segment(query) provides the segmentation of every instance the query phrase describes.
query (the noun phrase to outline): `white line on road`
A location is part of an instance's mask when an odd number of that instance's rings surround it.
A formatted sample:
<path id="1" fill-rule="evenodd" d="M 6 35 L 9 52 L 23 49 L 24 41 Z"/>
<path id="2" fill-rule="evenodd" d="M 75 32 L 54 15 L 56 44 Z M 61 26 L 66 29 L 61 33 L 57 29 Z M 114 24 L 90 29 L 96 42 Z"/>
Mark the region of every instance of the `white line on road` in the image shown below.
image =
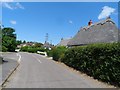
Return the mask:
<path id="1" fill-rule="evenodd" d="M 43 63 L 38 59 L 37 59 L 39 63 Z"/>
<path id="2" fill-rule="evenodd" d="M 18 61 L 20 64 L 21 59 L 21 55 L 19 53 L 19 57 Z"/>
<path id="3" fill-rule="evenodd" d="M 38 59 L 36 60 L 40 63 L 42 63 L 41 60 L 36 57 L 32 55 L 35 59 Z"/>
<path id="4" fill-rule="evenodd" d="M 18 62 L 19 64 L 21 60 L 21 56 L 18 52 L 17 55 L 19 57 Z"/>

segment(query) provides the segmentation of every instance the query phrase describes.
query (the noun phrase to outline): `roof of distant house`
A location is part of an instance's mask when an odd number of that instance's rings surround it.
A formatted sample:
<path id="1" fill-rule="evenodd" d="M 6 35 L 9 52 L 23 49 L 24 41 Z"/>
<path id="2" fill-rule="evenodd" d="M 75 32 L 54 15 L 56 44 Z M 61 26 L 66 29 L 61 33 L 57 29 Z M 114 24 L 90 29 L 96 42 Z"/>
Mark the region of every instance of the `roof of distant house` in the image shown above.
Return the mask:
<path id="1" fill-rule="evenodd" d="M 44 46 L 42 47 L 51 48 L 53 45 L 48 42 L 46 42 L 42 45 Z"/>

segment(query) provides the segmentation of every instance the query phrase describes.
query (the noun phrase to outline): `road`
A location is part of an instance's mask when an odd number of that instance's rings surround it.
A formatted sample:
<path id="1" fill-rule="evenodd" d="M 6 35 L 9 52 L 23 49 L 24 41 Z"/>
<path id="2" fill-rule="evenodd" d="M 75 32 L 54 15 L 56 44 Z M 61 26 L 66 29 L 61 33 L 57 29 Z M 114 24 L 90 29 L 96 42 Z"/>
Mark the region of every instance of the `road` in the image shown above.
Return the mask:
<path id="1" fill-rule="evenodd" d="M 19 67 L 18 68 L 10 78 L 8 83 L 6 83 L 6 88 L 107 88 L 112 86 L 110 86 L 105 84 L 92 79 L 84 75 L 82 75 L 66 67 L 65 66 L 55 62 L 55 61 L 48 59 L 37 54 L 28 53 L 20 52 L 19 55 L 21 56 L 20 63 Z"/>
<path id="2" fill-rule="evenodd" d="M 4 52 L 6 53 L 2 53 L 3 60 L 4 60 L 6 61 L 2 63 L 4 64 L 0 64 L 0 70 L 2 74 L 0 74 L 0 85 L 4 82 L 12 71 L 12 70 L 16 69 L 15 68 L 18 64 L 17 60 L 18 60 L 19 57 L 18 57 L 16 53 L 10 52 Z"/>

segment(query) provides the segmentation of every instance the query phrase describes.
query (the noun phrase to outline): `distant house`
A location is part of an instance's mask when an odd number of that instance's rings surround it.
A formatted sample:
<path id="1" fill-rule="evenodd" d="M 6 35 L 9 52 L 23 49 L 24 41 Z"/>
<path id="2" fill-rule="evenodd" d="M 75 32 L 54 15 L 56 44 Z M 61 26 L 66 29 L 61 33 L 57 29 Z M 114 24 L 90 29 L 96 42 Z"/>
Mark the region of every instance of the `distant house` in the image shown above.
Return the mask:
<path id="1" fill-rule="evenodd" d="M 87 26 L 80 29 L 80 31 L 78 31 L 78 33 L 69 41 L 67 45 L 70 46 L 77 46 L 89 44 L 94 43 L 105 43 L 118 42 L 120 39 L 120 30 L 118 30 L 118 29 L 114 22 L 109 18 L 105 19 L 107 20 L 103 20 L 94 24 L 92 24 L 92 23 Z"/>
<path id="2" fill-rule="evenodd" d="M 72 39 L 64 39 L 62 38 L 60 42 L 61 43 L 59 43 L 55 46 L 67 46 L 68 42 Z"/>
<path id="3" fill-rule="evenodd" d="M 19 48 L 27 46 L 34 46 L 36 44 L 33 42 L 27 42 L 29 43 L 25 43 L 18 45 L 17 44 L 17 48 Z"/>
<path id="4" fill-rule="evenodd" d="M 54 45 L 50 44 L 49 42 L 45 42 L 43 45 L 43 48 L 47 49 L 51 49 Z"/>

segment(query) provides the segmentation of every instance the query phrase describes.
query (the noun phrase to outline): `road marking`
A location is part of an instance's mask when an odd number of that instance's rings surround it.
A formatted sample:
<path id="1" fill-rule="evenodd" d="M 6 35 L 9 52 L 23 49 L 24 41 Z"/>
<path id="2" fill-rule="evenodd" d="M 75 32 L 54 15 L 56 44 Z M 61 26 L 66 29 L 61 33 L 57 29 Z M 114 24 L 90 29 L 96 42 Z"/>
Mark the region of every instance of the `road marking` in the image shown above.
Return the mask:
<path id="1" fill-rule="evenodd" d="M 18 61 L 20 64 L 21 60 L 21 55 L 19 53 L 19 57 Z"/>
<path id="2" fill-rule="evenodd" d="M 16 55 L 18 56 L 18 52 Z"/>
<path id="3" fill-rule="evenodd" d="M 43 63 L 38 59 L 37 59 L 39 63 Z"/>
<path id="4" fill-rule="evenodd" d="M 36 60 L 40 63 L 42 63 L 41 60 L 36 57 L 32 55 L 35 59 L 38 59 Z"/>
<path id="5" fill-rule="evenodd" d="M 19 57 L 18 61 L 20 64 L 21 60 L 21 56 L 18 52 L 17 55 Z"/>

